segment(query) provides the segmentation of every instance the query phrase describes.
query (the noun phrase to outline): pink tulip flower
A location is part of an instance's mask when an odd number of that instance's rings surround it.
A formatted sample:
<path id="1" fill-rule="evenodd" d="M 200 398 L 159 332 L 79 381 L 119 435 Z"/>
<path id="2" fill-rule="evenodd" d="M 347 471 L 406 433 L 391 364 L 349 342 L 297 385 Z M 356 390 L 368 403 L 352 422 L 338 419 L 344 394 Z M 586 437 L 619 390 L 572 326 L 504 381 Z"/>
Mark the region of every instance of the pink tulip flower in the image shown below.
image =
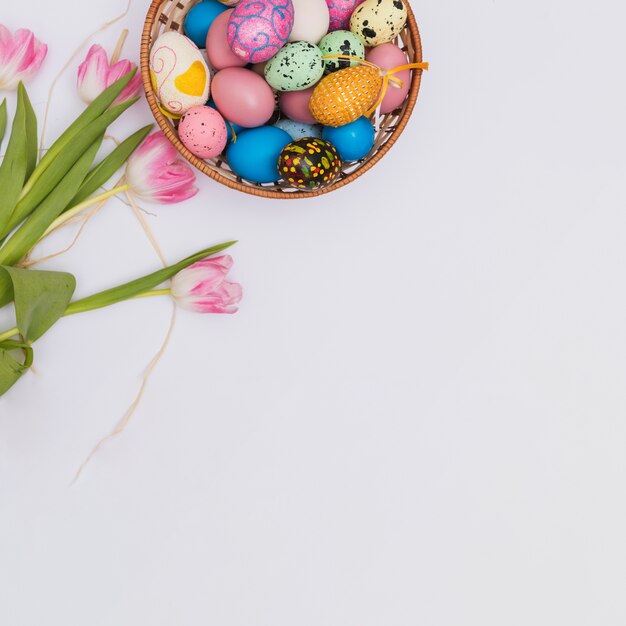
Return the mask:
<path id="1" fill-rule="evenodd" d="M 4 25 L 0 24 L 0 90 L 15 90 L 20 82 L 26 82 L 37 73 L 46 56 L 48 49 L 46 45 L 37 40 L 32 32 L 26 29 L 18 29 L 13 35 Z"/>
<path id="2" fill-rule="evenodd" d="M 179 154 L 167 138 L 161 131 L 157 131 L 146 138 L 144 142 L 127 161 L 126 174 L 127 183 L 132 194 L 141 200 L 163 204 L 177 203 L 195 196 L 199 189 L 195 185 L 195 174 L 192 168 Z"/>
<path id="3" fill-rule="evenodd" d="M 108 87 L 135 68 L 135 64 L 125 59 L 111 65 L 106 52 L 100 45 L 95 44 L 91 46 L 84 61 L 78 68 L 77 90 L 80 97 L 86 104 L 90 104 Z M 137 73 L 117 98 L 114 104 L 119 104 L 137 96 L 140 92 L 142 87 L 141 76 Z"/>
<path id="4" fill-rule="evenodd" d="M 239 284 L 226 281 L 226 276 L 233 264 L 232 258 L 228 255 L 205 259 L 192 265 L 175 275 L 171 283 L 171 294 L 177 304 L 186 309 L 201 313 L 219 313 L 232 314 L 238 311 L 237 304 L 242 300 L 242 288 Z"/>

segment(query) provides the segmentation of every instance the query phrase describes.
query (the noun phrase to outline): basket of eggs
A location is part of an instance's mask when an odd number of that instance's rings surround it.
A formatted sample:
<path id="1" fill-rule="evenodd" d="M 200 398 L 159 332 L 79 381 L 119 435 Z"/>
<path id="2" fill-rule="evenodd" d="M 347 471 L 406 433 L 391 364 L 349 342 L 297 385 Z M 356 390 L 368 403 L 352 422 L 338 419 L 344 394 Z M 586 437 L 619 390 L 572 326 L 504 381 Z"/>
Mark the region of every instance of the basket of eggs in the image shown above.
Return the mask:
<path id="1" fill-rule="evenodd" d="M 416 20 L 406 0 L 153 0 L 147 15 L 141 44 L 141 69 L 147 99 L 158 124 L 179 152 L 203 173 L 231 188 L 266 198 L 285 199 L 314 197 L 351 183 L 383 157 L 404 130 L 417 99 L 423 68 L 421 42 Z"/>

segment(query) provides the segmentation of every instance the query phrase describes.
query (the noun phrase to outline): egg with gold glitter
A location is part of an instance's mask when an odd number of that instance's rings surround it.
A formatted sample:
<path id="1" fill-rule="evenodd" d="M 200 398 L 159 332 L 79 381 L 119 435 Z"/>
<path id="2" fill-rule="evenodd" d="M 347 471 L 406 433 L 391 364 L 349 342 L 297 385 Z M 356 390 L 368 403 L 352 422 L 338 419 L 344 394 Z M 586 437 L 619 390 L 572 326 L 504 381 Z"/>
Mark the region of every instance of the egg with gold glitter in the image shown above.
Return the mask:
<path id="1" fill-rule="evenodd" d="M 327 187 L 337 180 L 341 172 L 341 160 L 337 151 L 331 143 L 320 138 L 306 137 L 289 143 L 281 152 L 278 163 L 279 174 L 287 185 L 294 188 L 313 191 Z"/>

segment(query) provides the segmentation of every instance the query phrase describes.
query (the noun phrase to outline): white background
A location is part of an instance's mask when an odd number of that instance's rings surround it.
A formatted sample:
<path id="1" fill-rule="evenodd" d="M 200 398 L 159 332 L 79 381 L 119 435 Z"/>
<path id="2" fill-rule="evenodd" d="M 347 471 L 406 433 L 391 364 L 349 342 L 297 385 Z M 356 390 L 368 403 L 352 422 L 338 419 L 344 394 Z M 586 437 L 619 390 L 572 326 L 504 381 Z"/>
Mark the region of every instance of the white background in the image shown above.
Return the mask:
<path id="1" fill-rule="evenodd" d="M 236 237 L 234 278 L 246 288 L 241 310 L 234 318 L 179 313 L 171 346 L 152 377 L 144 400 L 124 434 L 102 449 L 73 488 L 70 479 L 93 445 L 115 425 L 136 394 L 144 369 L 164 338 L 172 307 L 166 300 L 134 302 L 64 320 L 36 345 L 36 374 L 27 375 L 0 403 L 0 625 L 5 626 L 556 626 L 623 626 L 626 621 L 626 384 L 626 280 L 624 1 L 536 0 L 422 0 L 414 3 L 430 67 L 411 124 L 388 156 L 360 181 L 323 198 L 299 203 L 262 201 L 202 179 L 200 196 L 180 206 L 155 207 L 150 222 L 170 262 L 210 244 Z M 159 267 L 159 262 L 129 208 L 113 200 L 87 227 L 73 251 L 47 265 L 76 273 L 79 295 L 88 294 Z M 29 88 L 40 113 L 53 77 L 86 34 L 124 9 L 125 1 L 24 0 L 2 3 L 0 21 L 12 28 L 28 26 L 51 46 L 45 69 Z M 79 110 L 72 65 L 54 93 L 49 137 L 56 136 Z M 132 31 L 125 53 L 135 58 L 147 0 L 135 0 L 128 18 L 94 39 L 112 49 L 123 25 Z M 144 102 L 113 130 L 118 137 L 151 119 Z M 69 240 L 68 232 L 42 250 L 50 252 Z"/>

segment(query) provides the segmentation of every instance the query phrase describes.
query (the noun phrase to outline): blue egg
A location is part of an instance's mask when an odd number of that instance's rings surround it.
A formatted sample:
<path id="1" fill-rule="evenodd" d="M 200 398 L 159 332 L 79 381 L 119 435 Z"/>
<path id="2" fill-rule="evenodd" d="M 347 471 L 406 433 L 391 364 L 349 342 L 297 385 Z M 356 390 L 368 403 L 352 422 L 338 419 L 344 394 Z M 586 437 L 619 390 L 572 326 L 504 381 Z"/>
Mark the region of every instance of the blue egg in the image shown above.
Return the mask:
<path id="1" fill-rule="evenodd" d="M 320 125 L 309 124 L 297 122 L 290 119 L 285 118 L 276 122 L 274 126 L 287 132 L 291 136 L 294 141 L 302 138 L 309 137 L 321 138 L 322 133 L 322 129 Z"/>
<path id="2" fill-rule="evenodd" d="M 324 127 L 322 133 L 322 137 L 334 145 L 343 161 L 356 161 L 361 159 L 367 155 L 374 145 L 375 133 L 372 123 L 365 117 L 361 117 L 353 122 L 343 126 L 337 127 Z"/>
<path id="3" fill-rule="evenodd" d="M 229 121 L 224 118 L 226 123 L 227 135 L 227 141 L 230 142 L 233 140 L 233 134 L 238 135 L 244 128 Z M 210 107 L 215 109 L 219 111 L 212 97 L 206 104 Z"/>
<path id="4" fill-rule="evenodd" d="M 292 140 L 290 135 L 283 130 L 272 126 L 263 126 L 256 128 L 243 130 L 237 137 L 236 141 L 230 144 L 226 155 L 229 165 L 237 175 L 252 182 L 263 183 L 275 182 L 279 179 L 278 164 L 280 153 Z"/>
<path id="5" fill-rule="evenodd" d="M 205 0 L 195 5 L 188 13 L 185 19 L 184 26 L 184 31 L 187 37 L 191 39 L 199 48 L 205 48 L 208 31 L 215 18 L 221 13 L 229 8 L 217 0 Z"/>

